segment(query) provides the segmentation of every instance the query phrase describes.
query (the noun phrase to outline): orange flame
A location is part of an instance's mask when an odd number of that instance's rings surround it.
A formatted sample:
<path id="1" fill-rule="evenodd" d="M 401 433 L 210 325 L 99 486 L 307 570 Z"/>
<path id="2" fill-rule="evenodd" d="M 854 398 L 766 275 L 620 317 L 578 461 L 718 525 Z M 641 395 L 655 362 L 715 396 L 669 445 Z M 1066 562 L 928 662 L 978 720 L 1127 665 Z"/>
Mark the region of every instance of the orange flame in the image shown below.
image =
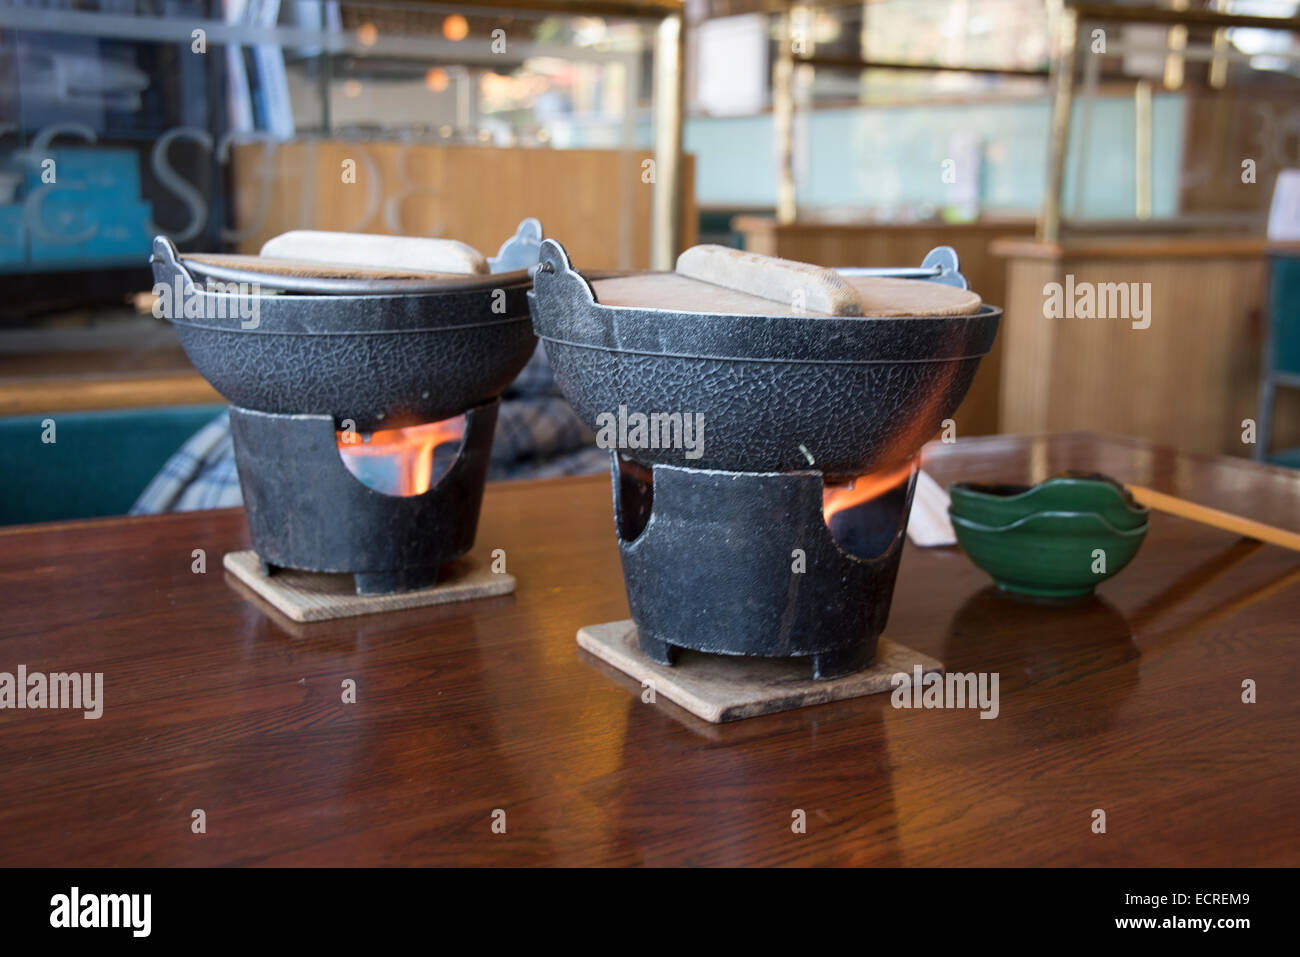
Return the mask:
<path id="1" fill-rule="evenodd" d="M 450 442 L 460 442 L 465 429 L 464 415 L 441 421 L 414 426 L 373 432 L 367 441 L 355 432 L 336 431 L 336 441 L 346 466 L 355 474 L 363 468 L 361 459 L 390 459 L 389 465 L 396 474 L 397 488 L 384 490 L 391 494 L 406 496 L 424 494 L 432 485 L 433 450 L 438 446 Z"/>
<path id="2" fill-rule="evenodd" d="M 896 468 L 856 478 L 846 485 L 827 485 L 823 492 L 823 509 L 824 519 L 828 521 L 839 512 L 856 506 L 876 498 L 894 489 L 909 477 L 913 468 L 913 463 L 909 462 Z"/>

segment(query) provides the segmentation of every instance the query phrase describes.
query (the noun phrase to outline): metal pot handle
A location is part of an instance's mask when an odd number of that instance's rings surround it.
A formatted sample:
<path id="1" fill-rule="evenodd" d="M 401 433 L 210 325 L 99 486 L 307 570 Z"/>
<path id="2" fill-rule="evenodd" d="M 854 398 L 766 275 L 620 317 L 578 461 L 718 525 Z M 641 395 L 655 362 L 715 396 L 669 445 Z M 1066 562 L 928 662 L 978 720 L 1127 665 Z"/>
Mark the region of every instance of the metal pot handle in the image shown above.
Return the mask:
<path id="1" fill-rule="evenodd" d="M 573 266 L 564 247 L 554 239 L 546 238 L 540 245 L 538 266 L 533 278 L 534 294 L 538 303 L 563 302 L 571 305 L 583 303 L 598 304 L 590 283 Z"/>
<path id="2" fill-rule="evenodd" d="M 841 275 L 848 277 L 880 277 L 914 279 L 928 281 L 965 289 L 969 289 L 967 279 L 961 274 L 956 250 L 949 246 L 941 246 L 933 249 L 927 254 L 919 268 L 894 267 L 872 268 L 841 268 L 834 270 Z"/>
<path id="3" fill-rule="evenodd" d="M 196 288 L 192 275 L 181 263 L 179 251 L 171 239 L 163 235 L 158 235 L 153 240 L 150 264 L 162 269 L 155 268 L 155 277 L 158 282 L 164 282 L 169 285 L 173 285 L 177 276 L 182 278 L 182 291 L 188 293 Z"/>
<path id="4" fill-rule="evenodd" d="M 538 219 L 529 216 L 520 222 L 515 233 L 502 244 L 496 256 L 487 259 L 491 273 L 496 274 L 522 269 L 527 269 L 531 272 L 535 271 L 539 261 L 539 250 L 543 235 L 542 225 Z"/>

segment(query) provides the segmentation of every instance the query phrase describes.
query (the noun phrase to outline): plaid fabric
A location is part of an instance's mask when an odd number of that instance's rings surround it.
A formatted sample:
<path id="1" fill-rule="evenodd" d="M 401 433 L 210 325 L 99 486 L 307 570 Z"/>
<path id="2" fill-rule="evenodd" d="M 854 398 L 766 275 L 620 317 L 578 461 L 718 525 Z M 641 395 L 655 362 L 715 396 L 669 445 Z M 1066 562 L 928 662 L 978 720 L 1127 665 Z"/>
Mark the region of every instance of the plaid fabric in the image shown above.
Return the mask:
<path id="1" fill-rule="evenodd" d="M 170 511 L 185 511 L 228 507 L 242 504 L 230 433 L 228 413 L 222 412 L 185 442 L 168 460 L 131 507 L 130 514 L 151 514 Z"/>
<path id="2" fill-rule="evenodd" d="M 594 446 L 594 434 L 579 420 L 560 393 L 540 342 L 535 353 L 504 395 L 499 410 L 489 466 L 488 480 L 505 480 L 595 473 L 609 469 L 609 453 Z M 131 508 L 131 515 L 239 506 L 242 502 L 227 413 L 223 413 L 198 431 L 166 462 Z"/>

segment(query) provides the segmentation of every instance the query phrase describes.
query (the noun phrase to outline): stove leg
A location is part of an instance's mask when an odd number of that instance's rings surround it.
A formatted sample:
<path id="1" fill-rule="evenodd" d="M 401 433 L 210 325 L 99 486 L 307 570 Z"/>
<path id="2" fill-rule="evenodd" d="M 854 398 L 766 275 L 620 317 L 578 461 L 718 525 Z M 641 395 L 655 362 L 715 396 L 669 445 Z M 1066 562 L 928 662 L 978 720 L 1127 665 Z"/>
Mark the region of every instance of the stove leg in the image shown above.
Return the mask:
<path id="1" fill-rule="evenodd" d="M 379 595 L 414 590 L 429 587 L 437 583 L 438 568 L 415 567 L 390 571 L 353 573 L 354 584 L 357 595 Z"/>
<path id="2" fill-rule="evenodd" d="M 644 655 L 660 665 L 673 666 L 676 656 L 677 648 L 668 643 L 639 632 L 638 639 L 640 649 Z"/>
<path id="3" fill-rule="evenodd" d="M 812 670 L 814 680 L 828 680 L 848 675 L 861 670 L 870 664 L 874 649 L 871 642 L 863 642 L 851 647 L 818 654 L 812 656 Z"/>

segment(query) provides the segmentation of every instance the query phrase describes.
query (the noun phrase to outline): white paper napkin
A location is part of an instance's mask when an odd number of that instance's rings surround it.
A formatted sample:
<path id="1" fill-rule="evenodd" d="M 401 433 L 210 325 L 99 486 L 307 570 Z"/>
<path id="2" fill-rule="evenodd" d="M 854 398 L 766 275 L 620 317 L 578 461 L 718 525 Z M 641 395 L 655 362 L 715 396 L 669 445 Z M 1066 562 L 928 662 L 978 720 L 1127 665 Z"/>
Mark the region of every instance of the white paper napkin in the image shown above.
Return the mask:
<path id="1" fill-rule="evenodd" d="M 938 547 L 955 545 L 957 541 L 948 512 L 950 498 L 945 489 L 922 469 L 917 476 L 907 534 L 912 543 L 920 547 Z"/>

